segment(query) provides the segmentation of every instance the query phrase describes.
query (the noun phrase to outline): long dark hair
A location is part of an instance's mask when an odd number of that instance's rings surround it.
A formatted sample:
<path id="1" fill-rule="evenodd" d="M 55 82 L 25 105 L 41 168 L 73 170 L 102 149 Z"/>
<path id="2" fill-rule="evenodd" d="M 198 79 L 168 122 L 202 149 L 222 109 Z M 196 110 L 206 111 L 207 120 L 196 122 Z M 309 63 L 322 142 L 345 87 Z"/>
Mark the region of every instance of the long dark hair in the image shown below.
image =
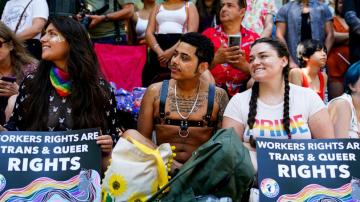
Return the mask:
<path id="1" fill-rule="evenodd" d="M 289 139 L 291 139 L 290 123 L 289 108 L 289 93 L 290 89 L 288 76 L 289 72 L 289 64 L 287 64 L 283 69 L 283 76 L 285 83 L 284 101 L 283 118 L 283 124 L 285 131 L 287 134 Z M 252 92 L 251 97 L 249 104 L 249 108 L 250 108 L 248 115 L 248 119 L 247 123 L 249 127 L 250 131 L 252 129 L 255 122 L 255 118 L 257 113 L 257 99 L 259 95 L 259 83 L 255 82 L 252 88 Z M 252 44 L 252 47 L 257 44 L 264 43 L 269 44 L 277 53 L 279 57 L 287 57 L 289 62 L 289 53 L 285 45 L 282 43 L 280 41 L 268 38 L 262 38 L 257 40 Z"/>
<path id="2" fill-rule="evenodd" d="M 72 106 L 72 113 L 73 129 L 87 128 L 92 127 L 99 127 L 104 128 L 106 124 L 105 119 L 104 107 L 109 106 L 110 90 L 100 86 L 100 76 L 99 65 L 88 34 L 84 28 L 79 22 L 67 17 L 51 17 L 46 27 L 51 24 L 63 35 L 69 45 L 68 62 L 68 70 L 72 83 L 72 92 L 69 98 Z M 38 69 L 35 74 L 33 79 L 29 81 L 28 87 L 29 91 L 29 97 L 25 106 L 28 106 L 25 123 L 26 130 L 47 130 L 48 113 L 49 103 L 49 97 L 52 87 L 49 77 L 50 70 L 53 63 L 49 61 L 42 60 L 39 65 Z"/>

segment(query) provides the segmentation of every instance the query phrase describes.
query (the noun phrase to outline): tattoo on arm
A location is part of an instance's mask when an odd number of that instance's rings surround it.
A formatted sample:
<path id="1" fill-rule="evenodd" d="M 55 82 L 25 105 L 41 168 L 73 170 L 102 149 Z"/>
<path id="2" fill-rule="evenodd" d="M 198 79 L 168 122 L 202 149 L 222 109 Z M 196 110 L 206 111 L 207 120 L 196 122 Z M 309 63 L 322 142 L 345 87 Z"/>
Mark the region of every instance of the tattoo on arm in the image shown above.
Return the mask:
<path id="1" fill-rule="evenodd" d="M 217 116 L 218 124 L 218 128 L 221 128 L 222 124 L 223 116 L 225 109 L 229 101 L 228 97 L 226 93 L 223 89 L 220 89 L 216 91 L 215 99 L 219 106 L 218 117 Z"/>
<path id="2" fill-rule="evenodd" d="M 160 96 L 154 96 L 154 98 L 153 102 L 155 102 L 160 99 Z"/>

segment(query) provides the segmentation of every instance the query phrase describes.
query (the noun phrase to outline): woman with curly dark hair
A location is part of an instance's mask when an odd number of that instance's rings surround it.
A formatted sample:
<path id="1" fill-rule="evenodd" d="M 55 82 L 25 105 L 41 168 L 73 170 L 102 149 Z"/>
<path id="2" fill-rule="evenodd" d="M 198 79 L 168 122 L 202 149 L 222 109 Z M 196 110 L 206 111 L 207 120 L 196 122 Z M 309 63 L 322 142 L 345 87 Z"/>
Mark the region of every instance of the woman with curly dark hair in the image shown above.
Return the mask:
<path id="1" fill-rule="evenodd" d="M 7 124 L 4 125 L 5 129 L 11 130 L 54 131 L 60 131 L 99 127 L 102 131 L 102 135 L 97 138 L 97 142 L 100 146 L 104 157 L 109 157 L 113 145 L 118 136 L 119 131 L 116 115 L 116 101 L 108 83 L 101 78 L 98 62 L 87 32 L 77 21 L 67 17 L 56 17 L 49 20 L 46 30 L 41 39 L 42 47 L 42 58 L 36 72 L 26 77 L 20 86 L 19 95 L 16 101 L 14 112 Z"/>
<path id="2" fill-rule="evenodd" d="M 288 79 L 289 69 L 289 53 L 285 45 L 278 41 L 267 38 L 263 38 L 256 41 L 252 46 L 250 56 L 250 73 L 255 82 L 252 88 L 242 93 L 236 94 L 230 101 L 224 113 L 223 126 L 225 128 L 233 127 L 250 151 L 255 168 L 257 168 L 256 162 L 255 143 L 256 137 L 284 139 L 334 138 L 333 127 L 325 106 L 321 99 L 315 92 L 310 89 L 290 84 Z"/>

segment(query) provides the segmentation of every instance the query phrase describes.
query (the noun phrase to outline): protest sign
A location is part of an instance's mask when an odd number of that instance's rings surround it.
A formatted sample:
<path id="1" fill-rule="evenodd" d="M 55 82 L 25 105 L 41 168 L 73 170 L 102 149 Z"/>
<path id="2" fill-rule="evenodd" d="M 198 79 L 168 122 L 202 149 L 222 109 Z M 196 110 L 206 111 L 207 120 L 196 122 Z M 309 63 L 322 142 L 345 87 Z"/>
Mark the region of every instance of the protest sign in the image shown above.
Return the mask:
<path id="1" fill-rule="evenodd" d="M 16 131 L 0 132 L 0 201 L 100 201 L 100 181 L 101 151 L 99 147 L 96 143 L 96 137 L 100 134 L 98 129 L 87 129 L 83 130 L 48 132 Z"/>
<path id="2" fill-rule="evenodd" d="M 258 166 L 258 182 L 261 202 L 271 201 L 356 201 L 360 200 L 360 166 L 358 161 L 360 158 L 360 140 L 350 139 L 314 140 L 286 140 L 258 138 L 256 146 Z"/>

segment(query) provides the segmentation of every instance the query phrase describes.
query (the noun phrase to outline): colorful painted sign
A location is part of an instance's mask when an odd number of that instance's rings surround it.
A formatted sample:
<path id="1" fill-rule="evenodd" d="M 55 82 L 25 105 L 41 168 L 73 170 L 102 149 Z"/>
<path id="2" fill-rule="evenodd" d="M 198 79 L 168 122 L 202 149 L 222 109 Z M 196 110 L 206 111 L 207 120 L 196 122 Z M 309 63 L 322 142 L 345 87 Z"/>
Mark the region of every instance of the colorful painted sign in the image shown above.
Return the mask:
<path id="1" fill-rule="evenodd" d="M 96 143 L 96 138 L 100 133 L 98 129 L 86 129 L 81 130 L 54 132 L 41 132 L 19 131 L 0 132 L 0 201 L 85 201 L 100 201 L 101 190 L 100 189 L 100 181 L 101 153 L 100 147 Z"/>
<path id="2" fill-rule="evenodd" d="M 305 202 L 316 201 L 360 201 L 360 165 L 358 160 L 360 160 L 360 140 L 354 139 L 311 140 L 286 140 L 258 138 L 257 142 L 258 182 L 261 202 L 276 201 L 280 202 L 297 201 Z"/>

